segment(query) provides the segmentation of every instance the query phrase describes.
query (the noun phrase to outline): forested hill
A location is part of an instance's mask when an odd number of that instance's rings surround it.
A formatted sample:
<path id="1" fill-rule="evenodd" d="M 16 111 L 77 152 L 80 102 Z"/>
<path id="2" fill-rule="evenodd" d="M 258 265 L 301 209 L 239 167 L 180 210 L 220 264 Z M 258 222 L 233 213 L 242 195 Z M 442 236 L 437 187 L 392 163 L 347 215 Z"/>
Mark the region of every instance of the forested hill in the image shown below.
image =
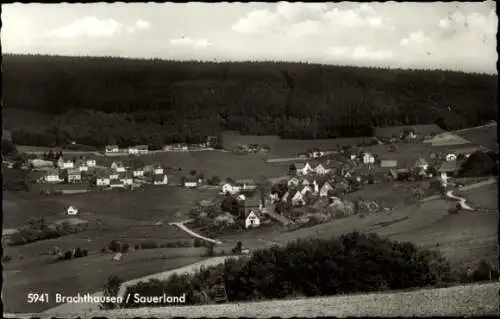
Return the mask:
<path id="1" fill-rule="evenodd" d="M 243 133 L 262 134 L 278 134 L 283 137 L 298 138 L 320 138 L 369 135 L 373 126 L 378 126 L 438 123 L 452 129 L 482 124 L 497 117 L 497 75 L 468 74 L 448 71 L 396 70 L 320 65 L 301 63 L 261 62 L 217 63 L 152 60 L 137 60 L 116 58 L 3 55 L 3 107 L 24 109 L 60 115 L 67 113 L 57 124 L 52 123 L 46 133 L 53 135 L 84 139 L 87 144 L 103 144 L 111 136 L 122 144 L 144 141 L 148 142 L 152 135 L 165 142 L 197 139 L 226 130 L 237 130 Z M 133 142 L 128 136 L 131 132 L 137 135 Z M 74 126 L 79 126 L 78 134 L 74 132 Z M 80 112 L 86 108 L 94 111 Z"/>

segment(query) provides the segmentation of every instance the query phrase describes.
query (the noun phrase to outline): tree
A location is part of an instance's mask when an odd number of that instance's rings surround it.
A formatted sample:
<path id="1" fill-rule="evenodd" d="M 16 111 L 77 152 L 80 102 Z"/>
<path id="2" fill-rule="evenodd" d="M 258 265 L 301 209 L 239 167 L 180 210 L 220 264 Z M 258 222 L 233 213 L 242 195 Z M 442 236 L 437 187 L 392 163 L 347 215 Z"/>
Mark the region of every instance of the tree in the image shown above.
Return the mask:
<path id="1" fill-rule="evenodd" d="M 295 165 L 294 164 L 290 164 L 289 169 L 289 175 L 293 176 L 296 175 L 297 171 L 297 169 Z"/>
<path id="2" fill-rule="evenodd" d="M 214 176 L 211 177 L 208 181 L 209 184 L 212 185 L 218 185 L 220 183 L 220 179 L 219 177 L 214 175 Z"/>
<path id="3" fill-rule="evenodd" d="M 104 296 L 107 297 L 116 297 L 118 294 L 120 287 L 123 282 L 123 280 L 116 276 L 112 275 L 110 277 L 109 275 L 107 282 L 104 287 Z M 100 306 L 101 309 L 114 309 L 119 308 L 120 305 L 119 305 L 112 303 L 101 303 Z"/>
<path id="4" fill-rule="evenodd" d="M 190 175 L 192 176 L 196 176 L 197 172 L 195 169 L 194 169 L 190 171 Z"/>
<path id="5" fill-rule="evenodd" d="M 496 161 L 487 154 L 481 151 L 477 151 L 470 155 L 468 159 L 464 162 L 460 169 L 459 174 L 460 176 L 469 177 L 474 177 L 492 175 L 496 173 L 497 169 L 497 165 Z"/>

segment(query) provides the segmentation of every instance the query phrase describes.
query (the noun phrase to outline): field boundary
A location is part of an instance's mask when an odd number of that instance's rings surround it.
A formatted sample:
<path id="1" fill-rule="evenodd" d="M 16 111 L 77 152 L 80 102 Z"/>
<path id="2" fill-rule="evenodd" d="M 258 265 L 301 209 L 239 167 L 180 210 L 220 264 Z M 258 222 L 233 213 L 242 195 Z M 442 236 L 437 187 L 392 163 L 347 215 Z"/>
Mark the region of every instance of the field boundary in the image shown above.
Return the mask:
<path id="1" fill-rule="evenodd" d="M 188 222 L 192 220 L 186 220 L 188 221 L 178 222 L 172 222 L 168 224 L 171 226 L 177 227 L 179 228 L 190 235 L 215 244 L 222 244 L 222 241 L 206 237 L 199 234 L 193 231 L 184 225 Z"/>

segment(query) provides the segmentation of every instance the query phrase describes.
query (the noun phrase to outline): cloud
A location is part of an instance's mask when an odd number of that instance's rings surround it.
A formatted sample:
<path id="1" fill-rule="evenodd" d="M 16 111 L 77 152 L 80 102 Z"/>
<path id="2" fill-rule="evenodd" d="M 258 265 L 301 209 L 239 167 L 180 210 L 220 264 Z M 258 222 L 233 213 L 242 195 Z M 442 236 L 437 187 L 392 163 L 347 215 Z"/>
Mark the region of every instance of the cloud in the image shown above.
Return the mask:
<path id="1" fill-rule="evenodd" d="M 84 17 L 86 18 L 79 19 L 68 25 L 57 28 L 46 33 L 46 36 L 58 38 L 73 38 L 85 36 L 86 37 L 111 37 L 121 32 L 124 26 L 123 24 L 112 19 L 100 20 L 94 17 Z"/>
<path id="2" fill-rule="evenodd" d="M 354 49 L 353 53 L 353 57 L 354 59 L 373 60 L 382 60 L 390 58 L 394 57 L 393 56 L 393 52 L 390 50 L 385 50 L 371 51 L 366 48 L 367 47 L 362 46 L 358 46 Z"/>
<path id="3" fill-rule="evenodd" d="M 342 46 L 333 46 L 327 49 L 327 55 L 329 56 L 347 58 L 355 60 L 376 60 L 380 61 L 392 58 L 394 54 L 392 50 L 370 50 L 366 47 L 361 45 L 356 47 Z"/>
<path id="4" fill-rule="evenodd" d="M 181 37 L 183 38 L 173 39 L 169 42 L 174 46 L 183 47 L 187 47 L 204 48 L 208 47 L 212 45 L 208 40 L 204 39 L 200 39 L 196 40 L 189 37 Z"/>
<path id="5" fill-rule="evenodd" d="M 232 30 L 244 34 L 255 34 L 260 32 L 272 26 L 277 22 L 277 18 L 276 14 L 266 9 L 256 10 L 251 12 L 245 17 L 241 19 L 235 24 L 233 25 Z"/>
<path id="6" fill-rule="evenodd" d="M 129 33 L 133 33 L 139 30 L 146 30 L 151 27 L 151 23 L 143 20 L 137 20 L 133 26 L 127 26 L 113 19 L 108 19 L 100 20 L 95 17 L 84 17 L 86 18 L 79 19 L 68 25 L 57 28 L 45 33 L 44 36 L 65 39 L 81 37 L 106 38 L 121 34 L 124 30 Z"/>
<path id="7" fill-rule="evenodd" d="M 425 35 L 422 29 L 409 34 L 408 38 L 403 38 L 400 42 L 401 45 L 406 46 L 415 45 L 419 45 L 427 42 L 431 39 Z"/>
<path id="8" fill-rule="evenodd" d="M 379 16 L 374 8 L 364 3 L 355 9 L 342 9 L 336 8 L 330 9 L 328 5 L 324 3 L 299 3 L 279 2 L 274 11 L 266 9 L 255 10 L 247 14 L 245 17 L 241 18 L 233 25 L 232 30 L 244 34 L 256 34 L 264 32 L 268 32 L 283 33 L 289 36 L 294 37 L 305 36 L 313 34 L 318 34 L 332 30 L 354 28 L 393 29 L 393 26 L 381 16 Z"/>

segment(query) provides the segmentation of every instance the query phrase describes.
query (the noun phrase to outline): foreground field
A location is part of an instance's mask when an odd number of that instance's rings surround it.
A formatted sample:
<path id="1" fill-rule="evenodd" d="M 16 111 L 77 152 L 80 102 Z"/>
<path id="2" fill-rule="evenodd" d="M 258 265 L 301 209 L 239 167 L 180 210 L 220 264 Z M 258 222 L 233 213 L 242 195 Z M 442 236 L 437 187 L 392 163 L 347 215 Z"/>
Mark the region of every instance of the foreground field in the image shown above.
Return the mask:
<path id="1" fill-rule="evenodd" d="M 3 203 L 4 228 L 16 227 L 24 223 L 31 217 L 40 217 L 59 216 L 65 212 L 68 206 L 72 205 L 82 212 L 90 212 L 98 215 L 122 218 L 138 221 L 157 221 L 167 217 L 177 217 L 169 221 L 182 221 L 197 200 L 213 198 L 215 192 L 211 190 L 193 190 L 170 186 L 145 189 L 138 189 L 132 192 L 120 191 L 95 192 L 71 195 L 47 196 L 28 193 L 5 193 Z"/>
<path id="2" fill-rule="evenodd" d="M 220 305 L 152 308 L 125 309 L 106 311 L 94 311 L 77 314 L 82 318 L 103 317 L 113 318 L 122 317 L 159 317 L 163 318 L 186 317 L 190 318 L 209 317 L 242 317 L 259 318 L 280 317 L 284 318 L 293 317 L 410 317 L 446 316 L 459 317 L 484 316 L 494 316 L 498 314 L 498 291 L 500 284 L 496 282 L 437 289 L 428 289 L 404 292 L 380 293 L 300 299 L 296 300 L 277 300 L 249 303 L 237 303 Z M 30 314 L 18 315 L 13 316 L 7 315 L 7 318 L 26 318 L 34 316 Z M 33 315 L 39 318 L 50 318 L 52 314 Z"/>

